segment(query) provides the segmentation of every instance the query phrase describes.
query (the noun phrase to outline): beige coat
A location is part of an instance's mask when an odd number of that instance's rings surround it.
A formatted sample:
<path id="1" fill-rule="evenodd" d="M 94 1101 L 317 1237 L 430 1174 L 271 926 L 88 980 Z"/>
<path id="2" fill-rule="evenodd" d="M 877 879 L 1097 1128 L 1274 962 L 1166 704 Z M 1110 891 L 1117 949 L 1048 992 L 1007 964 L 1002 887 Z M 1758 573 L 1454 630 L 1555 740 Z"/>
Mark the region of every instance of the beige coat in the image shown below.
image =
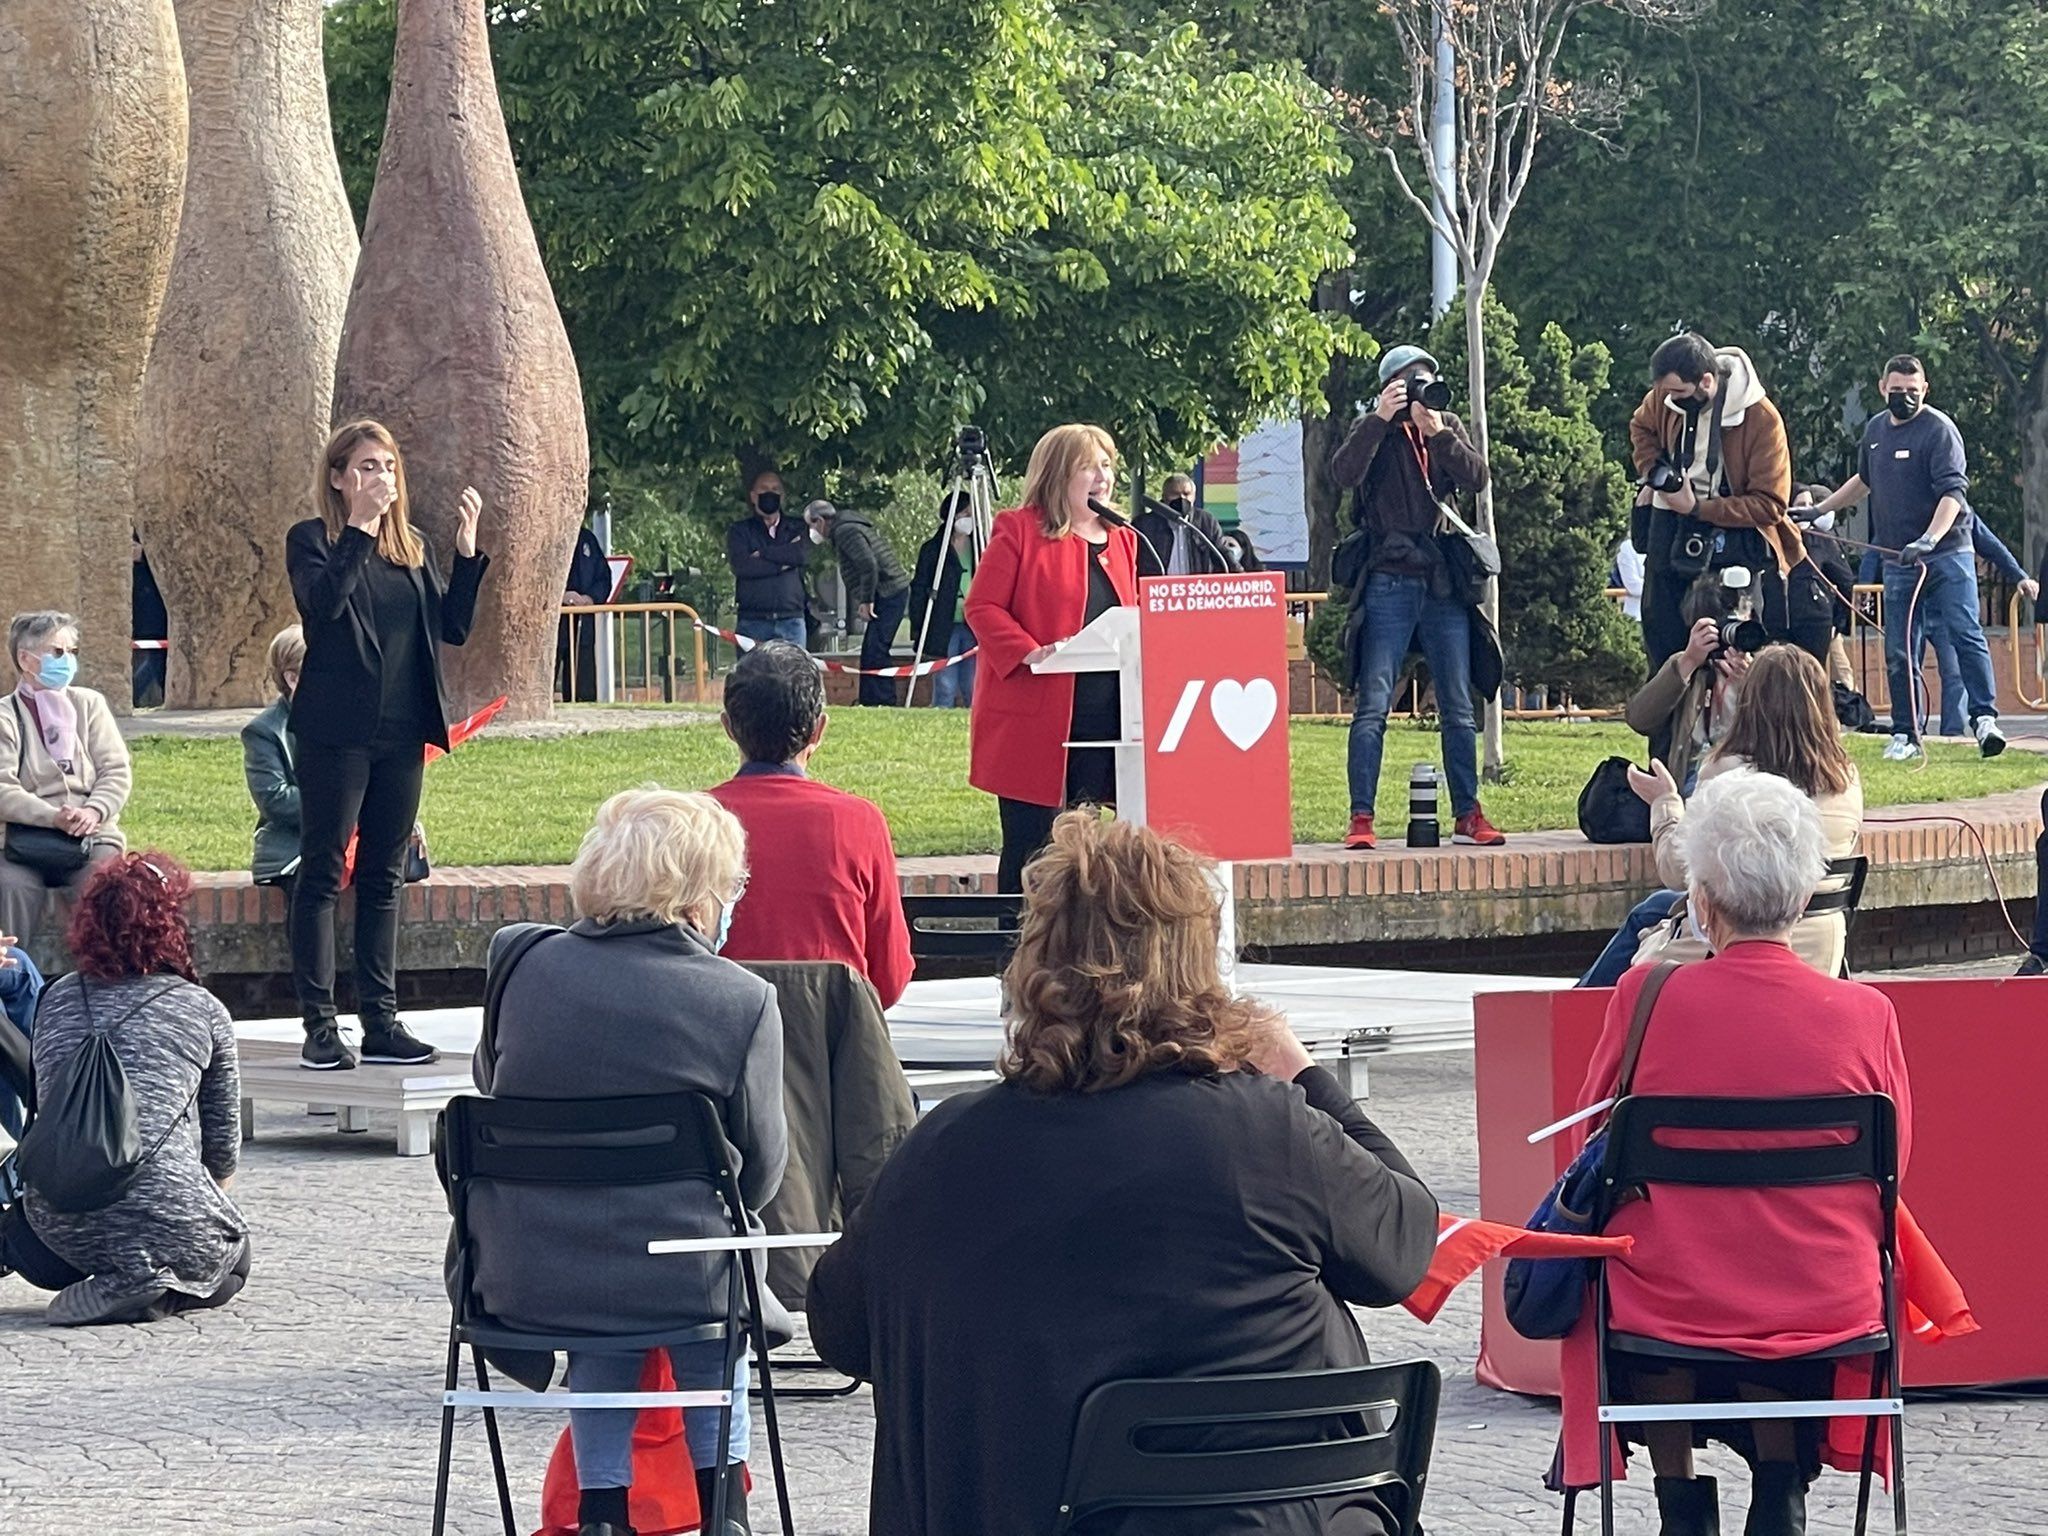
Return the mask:
<path id="1" fill-rule="evenodd" d="M 79 759 L 70 774 L 58 767 L 31 726 L 26 743 L 22 741 L 23 707 L 12 693 L 0 705 L 0 822 L 54 828 L 58 811 L 68 806 L 87 806 L 99 812 L 102 821 L 91 841 L 120 850 L 126 844 L 117 822 L 133 788 L 130 754 L 106 699 L 93 689 L 74 687 L 65 690 L 78 715 Z"/>
<path id="2" fill-rule="evenodd" d="M 1840 976 L 1846 950 L 1846 918 L 1835 911 L 1802 918 L 1791 931 L 1790 948 L 1821 975 Z M 1863 812 L 1863 794 L 1853 764 L 1849 785 L 1841 793 L 1816 798 L 1830 860 L 1847 857 L 1858 850 Z M 1685 816 L 1685 803 L 1676 793 L 1661 797 L 1651 808 L 1652 842 L 1660 878 L 1667 889 L 1686 890 L 1686 873 L 1672 833 Z M 1647 931 L 1633 963 L 1669 960 L 1684 963 L 1707 957 L 1708 950 L 1692 931 L 1682 902 L 1669 920 Z M 1702 785 L 1721 773 L 1748 765 L 1744 759 L 1717 753 L 1702 766 L 1698 781 Z M 1834 890 L 1841 882 L 1832 880 L 1823 883 L 1822 890 Z"/>

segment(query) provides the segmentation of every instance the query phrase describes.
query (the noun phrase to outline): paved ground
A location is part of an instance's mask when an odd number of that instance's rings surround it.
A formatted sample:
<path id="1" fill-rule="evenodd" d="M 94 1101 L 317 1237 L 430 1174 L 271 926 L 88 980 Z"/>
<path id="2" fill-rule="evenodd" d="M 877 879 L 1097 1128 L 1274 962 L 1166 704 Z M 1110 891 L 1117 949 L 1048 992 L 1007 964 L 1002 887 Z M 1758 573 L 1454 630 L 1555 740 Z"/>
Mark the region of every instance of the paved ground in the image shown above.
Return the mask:
<path id="1" fill-rule="evenodd" d="M 248 1292 L 226 1311 L 139 1328 L 62 1333 L 43 1326 L 37 1296 L 16 1280 L 0 1281 L 0 1531 L 101 1530 L 131 1536 L 202 1530 L 325 1536 L 329 1533 L 423 1533 L 431 1507 L 435 1393 L 446 1313 L 438 1278 L 446 1218 L 428 1160 L 394 1158 L 389 1129 L 347 1137 L 299 1115 L 266 1111 L 235 1189 L 255 1228 L 256 1273 Z M 1555 1531 L 1558 1506 L 1537 1488 L 1555 1430 L 1553 1409 L 1476 1386 L 1477 1293 L 1469 1290 L 1429 1329 L 1400 1313 L 1368 1315 L 1366 1329 L 1382 1358 L 1426 1353 L 1448 1377 L 1428 1515 L 1433 1536 Z M 2048 1402 L 1980 1396 L 1916 1401 L 1910 1413 L 1911 1471 L 1919 1510 L 1942 1512 L 1920 1528 L 1981 1535 L 2048 1531 Z M 1373 1109 L 1453 1209 L 1477 1206 L 1469 1054 L 1390 1058 L 1373 1069 Z M 864 1532 L 870 1427 L 866 1394 L 846 1402 L 787 1404 L 785 1423 L 800 1527 L 823 1536 Z M 454 1530 L 481 1536 L 496 1529 L 480 1427 L 460 1438 Z M 530 1531 L 546 1451 L 559 1421 L 531 1413 L 511 1428 L 515 1494 Z M 1815 1510 L 1815 1530 L 1848 1530 L 1850 1481 L 1831 1477 Z M 1645 1490 L 1626 1492 L 1624 1531 L 1652 1529 Z M 765 1485 L 754 1500 L 756 1530 L 778 1529 Z"/>

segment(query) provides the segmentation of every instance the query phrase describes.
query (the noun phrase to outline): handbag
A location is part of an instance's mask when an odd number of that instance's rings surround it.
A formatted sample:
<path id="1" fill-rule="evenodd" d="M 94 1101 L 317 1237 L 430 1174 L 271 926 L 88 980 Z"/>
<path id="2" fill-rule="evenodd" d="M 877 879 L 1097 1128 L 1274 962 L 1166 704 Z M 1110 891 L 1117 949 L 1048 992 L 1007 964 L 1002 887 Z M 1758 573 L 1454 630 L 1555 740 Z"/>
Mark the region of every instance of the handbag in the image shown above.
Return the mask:
<path id="1" fill-rule="evenodd" d="M 430 851 L 423 824 L 416 822 L 408 842 L 404 861 L 403 878 L 404 883 L 416 883 L 426 880 L 431 873 Z"/>
<path id="2" fill-rule="evenodd" d="M 1450 501 L 1439 501 L 1438 539 L 1448 572 L 1452 596 L 1467 606 L 1478 606 L 1484 602 L 1488 582 L 1500 574 L 1501 562 L 1497 543 L 1492 537 L 1478 532 L 1465 522 Z"/>
<path id="3" fill-rule="evenodd" d="M 1650 809 L 1632 789 L 1627 778 L 1631 764 L 1628 758 L 1611 756 L 1597 765 L 1578 798 L 1578 824 L 1583 836 L 1593 844 L 1638 844 L 1651 842 Z"/>
<path id="4" fill-rule="evenodd" d="M 1511 1326 L 1524 1337 L 1539 1340 L 1564 1338 L 1579 1321 L 1588 1287 L 1597 1279 L 1597 1258 L 1510 1259 L 1504 1281 L 1506 1315 Z M 1525 1224 L 1529 1230 L 1588 1236 L 1599 1201 L 1601 1176 L 1609 1137 L 1604 1123 L 1587 1141 Z M 1616 1102 L 1628 1095 L 1651 1013 L 1667 979 L 1679 966 L 1665 962 L 1652 971 L 1638 997 L 1624 1049 L 1615 1095 Z"/>
<path id="5" fill-rule="evenodd" d="M 56 828 L 19 823 L 6 823 L 4 853 L 8 861 L 33 870 L 47 886 L 62 885 L 86 865 L 89 855 L 88 840 L 68 834 Z M 18 721 L 17 784 L 25 783 L 28 722 L 18 695 L 13 702 Z"/>

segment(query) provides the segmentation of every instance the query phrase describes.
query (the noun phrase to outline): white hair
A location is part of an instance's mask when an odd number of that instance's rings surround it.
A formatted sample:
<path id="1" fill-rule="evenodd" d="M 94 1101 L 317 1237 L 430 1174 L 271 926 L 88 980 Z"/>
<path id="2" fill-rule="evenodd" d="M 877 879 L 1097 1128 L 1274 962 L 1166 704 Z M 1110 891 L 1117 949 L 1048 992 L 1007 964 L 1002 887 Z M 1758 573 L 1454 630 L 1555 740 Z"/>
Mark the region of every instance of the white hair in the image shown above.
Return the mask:
<path id="1" fill-rule="evenodd" d="M 1696 901 L 1703 896 L 1735 936 L 1779 934 L 1794 924 L 1827 872 L 1828 851 L 1820 814 L 1812 799 L 1783 777 L 1740 766 L 1701 783 L 1674 833 L 1687 873 L 1689 895 Z"/>
<path id="2" fill-rule="evenodd" d="M 671 791 L 652 786 L 620 792 L 603 803 L 581 844 L 570 871 L 571 894 L 580 915 L 603 923 L 649 917 L 664 922 L 690 921 L 711 906 L 731 901 L 745 868 L 745 834 L 737 818 L 708 794 Z"/>
<path id="3" fill-rule="evenodd" d="M 9 626 L 9 654 L 18 666 L 20 653 L 38 651 L 54 637 L 68 631 L 77 639 L 77 622 L 71 614 L 53 610 L 22 612 L 13 616 Z"/>

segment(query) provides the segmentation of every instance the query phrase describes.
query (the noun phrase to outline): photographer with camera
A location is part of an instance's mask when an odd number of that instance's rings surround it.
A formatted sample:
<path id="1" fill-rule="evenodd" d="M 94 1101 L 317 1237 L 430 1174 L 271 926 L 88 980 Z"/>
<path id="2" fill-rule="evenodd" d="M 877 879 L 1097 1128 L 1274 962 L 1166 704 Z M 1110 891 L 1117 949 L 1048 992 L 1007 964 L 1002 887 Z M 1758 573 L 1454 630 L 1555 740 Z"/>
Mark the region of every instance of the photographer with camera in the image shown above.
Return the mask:
<path id="1" fill-rule="evenodd" d="M 1689 585 L 1709 569 L 1745 568 L 1758 578 L 1768 628 L 1824 659 L 1832 608 L 1818 600 L 1811 572 L 1791 587 L 1782 573 L 1798 570 L 1806 560 L 1801 536 L 1787 515 L 1792 476 L 1785 427 L 1745 351 L 1716 347 L 1694 332 L 1661 342 L 1649 360 L 1653 384 L 1630 420 L 1632 458 L 1641 482 L 1630 537 L 1646 558 L 1643 611 L 1645 649 L 1653 673 L 1688 642 L 1682 604 Z"/>
<path id="2" fill-rule="evenodd" d="M 1417 345 L 1392 348 L 1379 364 L 1380 394 L 1333 455 L 1329 471 L 1339 487 L 1356 487 L 1352 518 L 1357 530 L 1340 549 L 1331 584 L 1350 589 L 1350 621 L 1345 635 L 1357 697 L 1347 750 L 1351 814 L 1345 848 L 1375 848 L 1374 814 L 1387 716 L 1406 655 L 1419 642 L 1435 688 L 1441 722 L 1443 758 L 1453 804 L 1456 842 L 1495 846 L 1506 840 L 1486 819 L 1479 802 L 1473 673 L 1475 612 L 1468 580 L 1456 572 L 1447 545 L 1462 536 L 1452 506 L 1457 492 L 1476 492 L 1487 483 L 1488 467 L 1448 408 L 1450 393 L 1434 358 Z"/>
<path id="3" fill-rule="evenodd" d="M 1631 728 L 1648 738 L 1651 758 L 1667 763 L 1680 786 L 1689 785 L 1694 765 L 1725 735 L 1732 712 L 1733 694 L 1752 657 L 1767 641 L 1766 629 L 1754 616 L 1749 571 L 1735 567 L 1701 576 L 1686 592 L 1681 613 L 1692 621 L 1685 647 L 1667 659 L 1650 680 L 1627 701 L 1623 715 Z"/>
<path id="4" fill-rule="evenodd" d="M 2007 744 L 1998 726 L 1994 673 L 1979 614 L 1973 514 L 1965 500 L 1968 484 L 1965 448 L 1952 420 L 1927 403 L 1927 377 L 1919 358 L 1899 354 L 1885 363 L 1880 382 L 1888 410 L 1864 427 L 1857 473 L 1815 507 L 1824 514 L 1869 498 L 1871 543 L 1884 550 L 1885 636 L 1893 731 L 1883 756 L 1897 762 L 1920 756 L 1918 663 L 1925 633 L 1945 634 L 1956 649 L 1972 730 L 1984 758 L 1999 755 Z"/>

